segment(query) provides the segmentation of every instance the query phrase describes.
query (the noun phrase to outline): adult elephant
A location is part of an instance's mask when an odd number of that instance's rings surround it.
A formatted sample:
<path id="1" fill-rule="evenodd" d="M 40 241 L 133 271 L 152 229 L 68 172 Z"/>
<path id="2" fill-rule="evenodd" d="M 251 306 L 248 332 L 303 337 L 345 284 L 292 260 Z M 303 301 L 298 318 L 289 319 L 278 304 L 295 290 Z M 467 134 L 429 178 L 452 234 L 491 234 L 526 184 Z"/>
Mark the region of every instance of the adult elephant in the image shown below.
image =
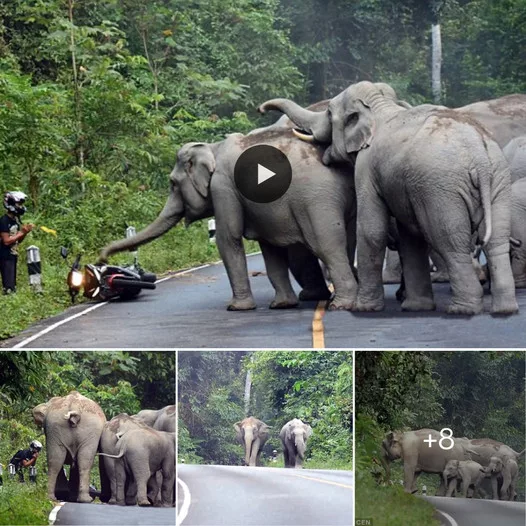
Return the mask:
<path id="1" fill-rule="evenodd" d="M 46 438 L 46 445 L 48 468 L 48 498 L 56 501 L 56 488 L 64 478 L 63 465 L 68 464 L 72 466 L 69 479 L 68 490 L 69 495 L 60 495 L 68 500 L 80 502 L 92 502 L 89 494 L 90 472 L 99 444 L 106 418 L 102 410 L 97 403 L 85 397 L 76 391 L 72 391 L 67 396 L 51 398 L 48 402 L 36 406 L 33 410 L 33 417 L 36 424 L 43 427 Z M 102 490 L 101 500 L 107 500 L 106 495 L 109 489 L 103 485 Z M 103 463 L 99 462 L 99 467 L 103 467 Z"/>
<path id="2" fill-rule="evenodd" d="M 258 129 L 246 135 L 233 134 L 217 144 L 189 143 L 179 149 L 175 166 L 170 176 L 171 188 L 165 207 L 156 220 L 132 238 L 115 242 L 101 250 L 101 259 L 105 260 L 113 253 L 138 247 L 162 235 L 184 218 L 187 224 L 215 215 L 217 245 L 228 275 L 234 296 L 228 306 L 228 310 L 247 310 L 256 308 L 249 281 L 243 238 L 259 241 L 265 262 L 268 276 L 276 292 L 270 308 L 286 308 L 298 305 L 298 299 L 291 285 L 288 270 L 288 247 L 294 246 L 296 250 L 306 247 L 327 266 L 335 288 L 335 293 L 330 305 L 330 309 L 348 309 L 353 305 L 356 294 L 356 282 L 351 267 L 354 256 L 356 226 L 354 184 L 353 179 L 346 176 L 346 168 L 326 167 L 321 163 L 323 148 L 292 140 L 290 135 L 291 123 L 281 121 L 267 128 Z M 256 203 L 247 199 L 238 191 L 234 179 L 234 167 L 239 156 L 250 147 L 263 144 L 275 147 L 286 154 L 292 168 L 292 179 L 289 189 L 281 198 L 269 203 Z M 329 293 L 318 265 L 315 284 L 300 299 L 326 299 Z M 309 259 L 304 248 L 299 257 L 302 261 Z M 311 269 L 318 263 L 311 260 Z"/>
<path id="3" fill-rule="evenodd" d="M 158 410 L 142 410 L 136 415 L 136 418 L 142 421 L 147 425 L 161 431 L 171 432 L 175 432 L 175 405 L 170 405 Z"/>
<path id="4" fill-rule="evenodd" d="M 143 426 L 136 428 L 131 428 L 118 433 L 116 447 L 119 451 L 116 455 L 104 453 L 99 454 L 115 460 L 116 486 L 116 500 L 121 503 L 125 501 L 125 483 L 128 476 L 132 476 L 136 485 L 136 503 L 140 506 L 150 506 L 151 502 L 148 498 L 148 489 L 151 488 L 151 494 L 156 495 L 158 490 L 156 475 L 158 471 L 162 471 L 161 500 L 160 506 L 169 507 L 173 505 L 175 474 L 175 433 L 159 431 L 147 426 Z"/>
<path id="5" fill-rule="evenodd" d="M 307 442 L 313 431 L 310 425 L 306 424 L 299 419 L 295 418 L 286 423 L 282 428 L 279 435 L 283 446 L 285 468 L 301 468 L 304 460 Z"/>
<path id="6" fill-rule="evenodd" d="M 234 428 L 236 432 L 236 440 L 244 447 L 245 455 L 244 461 L 246 466 L 258 466 L 261 451 L 269 436 L 269 426 L 262 421 L 254 417 L 250 416 L 234 424 Z"/>
<path id="7" fill-rule="evenodd" d="M 446 485 L 444 484 L 443 473 L 447 464 L 451 460 L 470 460 L 469 453 L 466 443 L 455 439 L 453 447 L 447 450 L 440 447 L 440 441 L 442 437 L 438 431 L 431 429 L 421 429 L 407 432 L 392 432 L 388 433 L 382 443 L 382 458 L 388 477 L 390 476 L 390 463 L 399 459 L 403 461 L 404 475 L 404 488 L 406 492 L 413 493 L 417 492 L 416 481 L 421 472 L 439 475 L 441 480 L 437 495 L 446 495 Z M 426 442 L 430 437 L 432 443 Z M 449 442 L 445 445 L 449 447 Z"/>
<path id="8" fill-rule="evenodd" d="M 384 308 L 382 272 L 390 214 L 396 218 L 400 239 L 400 253 L 404 268 L 406 296 L 401 308 L 412 311 L 434 310 L 435 306 L 429 273 L 428 245 L 444 259 L 450 276 L 452 297 L 448 313 L 470 315 L 481 313 L 483 305 L 483 292 L 471 259 L 472 238 L 475 234 L 484 246 L 492 279 L 492 313 L 510 314 L 518 311 L 509 257 L 510 215 L 510 174 L 508 165 L 498 145 L 478 122 L 465 114 L 437 106 L 424 105 L 404 110 L 371 82 L 361 82 L 350 87 L 331 100 L 327 112 L 315 114 L 283 99 L 268 101 L 259 110 L 277 109 L 286 113 L 298 125 L 310 131 L 317 140 L 329 144 L 323 156 L 324 164 L 355 163 L 355 180 L 358 206 L 357 239 L 359 294 L 355 311 L 378 311 Z"/>

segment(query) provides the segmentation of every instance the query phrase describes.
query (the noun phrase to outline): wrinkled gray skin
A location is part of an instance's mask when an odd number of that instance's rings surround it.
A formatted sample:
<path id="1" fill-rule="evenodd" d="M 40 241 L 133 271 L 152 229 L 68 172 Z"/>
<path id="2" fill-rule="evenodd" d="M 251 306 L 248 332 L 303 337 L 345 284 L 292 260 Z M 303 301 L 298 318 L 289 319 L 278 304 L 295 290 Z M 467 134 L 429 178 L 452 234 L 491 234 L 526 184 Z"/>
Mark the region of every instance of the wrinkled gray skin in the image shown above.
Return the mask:
<path id="1" fill-rule="evenodd" d="M 449 460 L 443 472 L 444 483 L 447 488 L 446 497 L 452 497 L 459 481 L 461 482 L 461 493 L 463 498 L 468 497 L 468 490 L 471 486 L 473 492 L 471 496 L 475 499 L 478 495 L 478 489 L 485 475 L 481 470 L 483 469 L 479 463 L 471 460 L 462 461 L 458 460 Z"/>
<path id="2" fill-rule="evenodd" d="M 493 500 L 507 500 L 513 501 L 516 497 L 516 487 L 518 475 L 518 465 L 516 459 L 505 456 L 504 457 L 492 456 L 487 466 L 481 469 L 482 475 L 491 478 Z M 509 475 L 509 484 L 506 488 L 504 482 L 507 472 Z M 502 480 L 502 485 L 499 489 L 500 483 Z"/>
<path id="3" fill-rule="evenodd" d="M 63 464 L 76 465 L 74 470 L 72 466 L 72 473 L 78 471 L 78 483 L 73 482 L 73 473 L 70 478 L 70 494 L 74 495 L 78 492 L 77 502 L 92 502 L 89 492 L 90 472 L 92 467 L 106 419 L 105 415 L 97 403 L 83 396 L 76 391 L 72 391 L 67 396 L 51 398 L 47 403 L 36 406 L 33 410 L 33 417 L 36 425 L 43 427 L 46 438 L 46 444 L 48 467 L 48 499 L 56 500 L 55 491 L 58 479 L 63 476 Z"/>
<path id="4" fill-rule="evenodd" d="M 503 148 L 503 152 L 510 166 L 512 184 L 516 180 L 526 177 L 526 136 L 520 136 L 513 139 Z"/>
<path id="5" fill-rule="evenodd" d="M 161 431 L 171 432 L 175 432 L 175 405 L 170 405 L 158 410 L 142 410 L 134 416 L 149 426 Z"/>
<path id="6" fill-rule="evenodd" d="M 161 500 L 160 506 L 169 507 L 173 505 L 173 491 L 175 479 L 175 433 L 171 433 L 155 430 L 146 425 L 139 428 L 132 428 L 117 434 L 118 440 L 116 446 L 119 452 L 115 455 L 100 453 L 101 456 L 115 459 L 116 487 L 116 499 L 117 503 L 125 502 L 125 488 L 126 476 L 131 474 L 135 481 L 137 490 L 136 501 L 139 506 L 150 506 L 151 504 L 147 497 L 150 486 L 150 494 L 156 495 L 157 491 L 156 480 L 157 471 L 162 471 Z"/>
<path id="7" fill-rule="evenodd" d="M 526 178 L 517 180 L 512 184 L 511 219 L 511 237 L 521 242 L 521 246 L 512 245 L 511 252 L 511 260 L 512 270 L 516 288 L 526 288 Z"/>
<path id="8" fill-rule="evenodd" d="M 279 435 L 283 446 L 285 468 L 297 468 L 301 469 L 304 459 L 308 439 L 312 434 L 312 429 L 309 425 L 304 423 L 299 419 L 295 418 L 286 423 L 282 428 Z"/>
<path id="9" fill-rule="evenodd" d="M 263 447 L 269 436 L 269 429 L 270 427 L 260 420 L 254 417 L 248 417 L 240 421 L 235 423 L 234 428 L 236 432 L 236 439 L 244 448 L 245 453 L 244 462 L 246 466 L 257 466 L 259 463 L 259 458 Z"/>
<path id="10" fill-rule="evenodd" d="M 503 460 L 510 459 L 516 462 L 523 456 L 526 450 L 519 452 L 514 451 L 511 447 L 501 442 L 487 438 L 469 440 L 465 443 L 465 447 L 468 448 L 472 455 L 472 459 L 475 460 L 484 467 L 489 466 L 492 457 L 497 457 Z M 512 482 L 512 474 L 513 466 L 505 462 L 501 471 L 502 481 L 501 494 L 506 495 Z M 494 494 L 496 493 L 494 484 L 492 483 Z"/>
<path id="11" fill-rule="evenodd" d="M 312 134 L 318 142 L 330 143 L 323 156 L 323 163 L 355 163 L 355 181 L 358 207 L 357 234 L 359 293 L 355 311 L 376 311 L 384 309 L 384 294 L 382 272 L 390 215 L 395 216 L 400 237 L 400 254 L 404 269 L 406 297 L 402 304 L 402 310 L 417 311 L 434 310 L 435 306 L 429 272 L 428 245 L 445 260 L 450 278 L 453 297 L 447 311 L 452 314 L 474 315 L 482 311 L 483 290 L 472 265 L 471 251 L 473 235 L 477 234 L 485 248 L 492 280 L 492 313 L 510 314 L 518 311 L 509 256 L 510 216 L 509 201 L 511 196 L 509 167 L 498 145 L 481 125 L 469 116 L 443 107 L 426 105 L 404 110 L 371 82 L 361 82 L 351 86 L 330 101 L 328 111 L 321 113 L 310 112 L 282 99 L 266 102 L 261 109 L 278 109 L 286 113 L 296 124 Z"/>
<path id="12" fill-rule="evenodd" d="M 105 424 L 101 437 L 100 444 L 100 451 L 105 454 L 118 455 L 119 451 L 117 434 L 122 434 L 131 429 L 139 429 L 147 427 L 145 423 L 136 418 L 125 413 L 121 413 L 113 418 Z M 111 488 L 111 497 L 108 503 L 122 505 L 128 504 L 135 505 L 137 501 L 136 494 L 136 486 L 133 477 L 127 476 L 125 482 L 125 499 L 119 500 L 117 489 L 117 474 L 116 465 L 118 461 L 111 457 L 103 456 L 103 460 L 109 480 Z M 153 503 L 156 500 L 155 487 L 148 493 Z M 125 473 L 120 475 L 126 476 Z M 124 494 L 119 497 L 124 497 Z"/>
<path id="13" fill-rule="evenodd" d="M 390 463 L 398 459 L 402 460 L 404 468 L 404 488 L 407 493 L 415 493 L 417 489 L 416 482 L 418 477 L 422 472 L 440 475 L 441 483 L 436 495 L 445 496 L 446 488 L 444 483 L 443 474 L 445 467 L 450 460 L 470 460 L 468 449 L 463 441 L 455 438 L 454 448 L 447 450 L 441 449 L 438 442 L 442 436 L 438 431 L 430 429 L 422 429 L 414 431 L 388 433 L 382 443 L 383 461 L 388 477 L 390 476 Z M 432 442 L 431 447 L 426 441 L 430 434 L 436 442 Z"/>
<path id="14" fill-rule="evenodd" d="M 245 253 L 242 241 L 243 237 L 259 241 L 265 262 L 268 276 L 276 292 L 270 308 L 285 308 L 297 306 L 298 300 L 289 280 L 287 247 L 294 245 L 301 255 L 293 255 L 291 259 L 302 261 L 310 258 L 310 267 L 318 269 L 306 274 L 315 274 L 316 282 L 301 299 L 324 299 L 328 297 L 327 287 L 317 263 L 300 244 L 306 247 L 325 263 L 334 282 L 335 292 L 330 309 L 351 308 L 356 294 L 356 282 L 351 269 L 355 245 L 355 208 L 354 181 L 346 176 L 345 170 L 324 167 L 321 161 L 322 147 L 291 140 L 291 124 L 280 119 L 275 125 L 254 131 L 247 135 L 233 134 L 217 144 L 188 143 L 179 150 L 176 164 L 170 176 L 171 190 L 166 205 L 156 220 L 133 238 L 112 243 L 101 251 L 101 259 L 105 260 L 112 254 L 137 247 L 162 235 L 184 218 L 187 224 L 215 214 L 217 245 L 226 268 L 233 294 L 228 310 L 247 310 L 256 308 L 249 281 Z M 249 201 L 238 192 L 234 180 L 234 166 L 241 153 L 250 147 L 262 144 L 273 146 L 285 152 L 292 167 L 292 181 L 289 189 L 283 197 L 271 203 L 262 204 Z"/>

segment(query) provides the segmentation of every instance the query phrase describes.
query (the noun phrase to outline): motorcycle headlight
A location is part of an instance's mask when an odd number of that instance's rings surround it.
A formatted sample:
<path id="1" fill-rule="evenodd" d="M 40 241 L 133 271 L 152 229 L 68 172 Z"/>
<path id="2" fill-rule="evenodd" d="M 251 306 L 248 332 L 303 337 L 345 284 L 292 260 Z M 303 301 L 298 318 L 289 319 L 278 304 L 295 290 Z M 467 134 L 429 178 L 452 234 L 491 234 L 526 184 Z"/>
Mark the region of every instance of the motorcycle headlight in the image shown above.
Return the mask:
<path id="1" fill-rule="evenodd" d="M 74 289 L 80 289 L 82 286 L 84 277 L 82 272 L 76 270 L 72 270 L 70 274 L 69 279 L 69 286 Z"/>

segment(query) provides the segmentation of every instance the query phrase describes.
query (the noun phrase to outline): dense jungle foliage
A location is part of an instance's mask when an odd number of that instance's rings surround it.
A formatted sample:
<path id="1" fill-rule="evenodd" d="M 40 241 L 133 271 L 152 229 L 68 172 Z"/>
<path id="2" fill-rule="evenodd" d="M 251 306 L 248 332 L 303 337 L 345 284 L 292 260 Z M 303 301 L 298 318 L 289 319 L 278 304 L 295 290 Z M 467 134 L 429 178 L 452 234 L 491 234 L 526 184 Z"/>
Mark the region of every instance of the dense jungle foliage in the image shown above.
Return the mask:
<path id="1" fill-rule="evenodd" d="M 404 479 L 400 461 L 391 464 L 391 476 L 389 481 L 381 464 L 381 443 L 386 433 L 395 430 L 404 431 L 424 428 L 441 429 L 449 426 L 453 431 L 453 436 L 473 438 L 490 438 L 505 443 L 517 451 L 524 450 L 525 424 L 525 352 L 419 352 L 380 352 L 356 352 L 355 374 L 356 406 L 356 505 L 357 517 L 372 518 L 375 525 L 409 525 L 404 514 L 404 503 L 422 501 L 405 494 L 399 482 Z M 426 486 L 429 495 L 433 495 L 439 484 L 438 476 L 422 474 L 418 480 L 419 493 Z M 519 500 L 525 501 L 525 480 L 524 459 L 522 459 L 517 490 Z"/>
<path id="2" fill-rule="evenodd" d="M 72 390 L 76 390 L 98 403 L 109 419 L 121 412 L 133 414 L 145 408 L 156 409 L 175 403 L 175 354 L 171 352 L 133 352 L 111 351 L 75 352 L 67 351 L 2 351 L 0 355 L 0 464 L 4 466 L 3 484 L 0 488 L 0 524 L 48 524 L 48 515 L 54 505 L 47 497 L 45 436 L 34 424 L 31 411 L 33 407 L 48 400 L 54 396 L 64 396 Z M 26 483 L 22 484 L 7 477 L 7 466 L 12 456 L 20 449 L 27 449 L 33 439 L 39 440 L 44 446 L 36 465 L 38 472 L 36 484 L 30 484 L 26 473 Z M 100 489 L 97 462 L 91 476 L 92 485 Z"/>
<path id="3" fill-rule="evenodd" d="M 6 338 L 37 319 L 64 309 L 67 303 L 64 280 L 66 269 L 58 254 L 61 244 L 85 254 L 84 261 L 93 260 L 102 245 L 123 235 L 127 224 L 141 228 L 157 215 L 167 194 L 167 179 L 179 145 L 189 141 L 215 141 L 232 132 L 243 132 L 262 124 L 255 111 L 257 104 L 270 97 L 286 96 L 307 104 L 334 95 L 352 82 L 367 79 L 392 83 L 402 98 L 414 103 L 431 100 L 430 71 L 430 29 L 432 21 L 441 21 L 443 43 L 442 102 L 454 106 L 526 89 L 526 73 L 523 50 L 526 25 L 525 0 L 406 0 L 400 3 L 384 0 L 154 0 L 145 3 L 132 0 L 4 0 L 0 5 L 0 192 L 17 188 L 30 195 L 29 212 L 24 219 L 57 231 L 56 237 L 37 228 L 21 246 L 38 245 L 43 253 L 44 294 L 36 296 L 28 292 L 25 265 L 19 267 L 19 294 L 15 297 L 1 298 L 0 338 Z M 216 249 L 207 242 L 206 226 L 199 222 L 186 230 L 181 226 L 139 252 L 144 267 L 160 272 L 219 258 Z"/>
<path id="4" fill-rule="evenodd" d="M 232 465 L 243 465 L 244 449 L 236 440 L 233 424 L 248 416 L 254 416 L 272 427 L 269 439 L 263 449 L 262 460 L 269 466 L 283 467 L 282 445 L 278 435 L 282 426 L 291 419 L 298 418 L 311 425 L 313 432 L 307 445 L 305 468 L 352 469 L 352 352 L 276 351 L 237 352 L 233 351 L 178 351 L 178 407 L 179 411 L 178 442 L 178 462 Z M 244 398 L 246 377 L 249 370 L 252 380 L 250 403 L 246 412 Z M 278 450 L 278 460 L 275 464 L 270 460 L 273 450 Z"/>

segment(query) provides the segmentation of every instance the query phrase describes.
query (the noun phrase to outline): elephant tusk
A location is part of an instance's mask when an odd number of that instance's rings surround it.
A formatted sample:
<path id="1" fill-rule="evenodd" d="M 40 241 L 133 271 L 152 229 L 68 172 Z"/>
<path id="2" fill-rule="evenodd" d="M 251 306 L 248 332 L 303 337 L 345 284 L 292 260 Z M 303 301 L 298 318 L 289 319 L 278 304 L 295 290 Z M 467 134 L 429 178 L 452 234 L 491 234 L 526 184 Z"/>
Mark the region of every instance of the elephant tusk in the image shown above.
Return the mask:
<path id="1" fill-rule="evenodd" d="M 316 142 L 313 135 L 304 133 L 294 128 L 293 127 L 292 131 L 294 135 L 304 142 L 312 143 Z"/>

